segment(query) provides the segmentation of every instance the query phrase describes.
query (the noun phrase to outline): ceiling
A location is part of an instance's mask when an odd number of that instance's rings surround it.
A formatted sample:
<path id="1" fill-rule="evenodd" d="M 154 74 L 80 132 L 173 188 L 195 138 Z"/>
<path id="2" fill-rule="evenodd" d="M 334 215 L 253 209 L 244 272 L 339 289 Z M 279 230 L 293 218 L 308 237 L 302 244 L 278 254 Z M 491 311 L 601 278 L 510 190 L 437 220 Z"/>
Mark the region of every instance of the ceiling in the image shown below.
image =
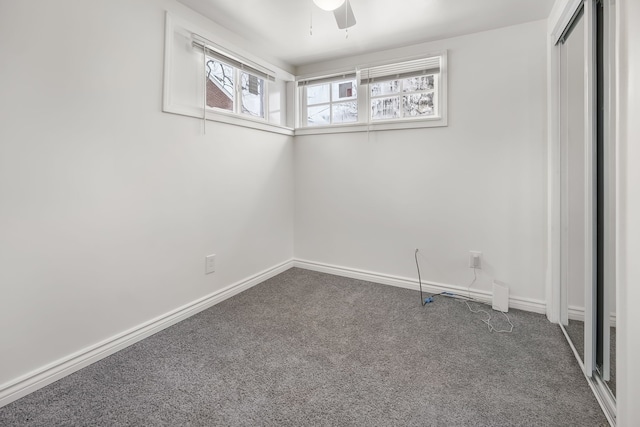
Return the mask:
<path id="1" fill-rule="evenodd" d="M 315 6 L 312 0 L 178 0 L 182 3 L 256 45 L 256 51 L 281 60 L 293 66 L 299 66 L 331 59 L 398 47 L 513 25 L 547 18 L 555 0 L 349 0 L 358 23 L 349 29 L 347 38 L 344 30 L 339 30 L 332 12 L 326 12 Z M 313 21 L 313 35 L 310 34 L 310 16 Z"/>

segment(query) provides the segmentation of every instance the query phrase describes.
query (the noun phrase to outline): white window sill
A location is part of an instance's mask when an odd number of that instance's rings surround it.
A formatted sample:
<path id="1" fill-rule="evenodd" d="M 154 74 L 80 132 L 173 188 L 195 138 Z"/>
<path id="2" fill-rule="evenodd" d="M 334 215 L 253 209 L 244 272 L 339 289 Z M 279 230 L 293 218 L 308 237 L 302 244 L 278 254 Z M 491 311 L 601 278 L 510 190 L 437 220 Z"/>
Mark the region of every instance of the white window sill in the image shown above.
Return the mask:
<path id="1" fill-rule="evenodd" d="M 339 124 L 327 126 L 323 126 L 303 127 L 295 129 L 295 135 L 311 135 L 322 134 L 343 133 L 375 131 L 409 129 L 439 127 L 444 127 L 448 125 L 446 117 L 434 117 L 426 119 L 413 119 L 386 121 L 378 121 L 370 123 L 359 123 Z"/>
<path id="2" fill-rule="evenodd" d="M 225 123 L 261 130 L 288 135 L 293 135 L 295 129 L 273 123 L 261 118 L 255 118 L 248 115 L 240 115 L 222 110 L 217 110 L 208 109 L 206 113 L 207 120 L 215 121 Z"/>
<path id="3" fill-rule="evenodd" d="M 447 126 L 447 119 L 443 117 L 437 117 L 426 119 L 415 119 L 387 121 L 379 121 L 368 124 L 366 123 L 357 123 L 339 124 L 327 126 L 320 126 L 297 128 L 296 129 L 271 123 L 261 119 L 256 119 L 249 117 L 244 117 L 231 113 L 226 113 L 222 111 L 207 110 L 206 115 L 207 120 L 286 135 L 292 136 L 361 132 L 441 127 Z M 165 107 L 163 111 L 170 113 L 202 119 L 202 109 L 174 105 L 170 107 Z"/>
<path id="4" fill-rule="evenodd" d="M 222 111 L 206 110 L 206 120 L 212 121 L 265 131 L 291 136 L 294 135 L 294 129 L 292 128 L 272 123 L 262 119 L 256 119 L 248 116 L 244 117 L 233 113 L 226 113 Z M 165 106 L 162 111 L 192 117 L 198 118 L 202 120 L 202 108 L 191 108 L 184 106 Z"/>

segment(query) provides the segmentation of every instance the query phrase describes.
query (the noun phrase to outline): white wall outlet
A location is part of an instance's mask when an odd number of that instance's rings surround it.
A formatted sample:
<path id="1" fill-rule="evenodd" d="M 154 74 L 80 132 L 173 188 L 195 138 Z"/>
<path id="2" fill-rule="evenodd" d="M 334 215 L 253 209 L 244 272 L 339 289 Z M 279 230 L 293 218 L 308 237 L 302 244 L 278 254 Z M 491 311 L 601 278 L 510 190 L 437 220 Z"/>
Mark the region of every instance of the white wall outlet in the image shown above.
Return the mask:
<path id="1" fill-rule="evenodd" d="M 481 269 L 482 267 L 481 259 L 482 255 L 482 252 L 474 251 L 470 251 L 469 254 L 469 268 L 474 268 Z"/>
<path id="2" fill-rule="evenodd" d="M 214 254 L 206 256 L 205 261 L 206 261 L 205 274 L 209 274 L 215 272 L 215 258 L 216 256 L 217 255 Z"/>

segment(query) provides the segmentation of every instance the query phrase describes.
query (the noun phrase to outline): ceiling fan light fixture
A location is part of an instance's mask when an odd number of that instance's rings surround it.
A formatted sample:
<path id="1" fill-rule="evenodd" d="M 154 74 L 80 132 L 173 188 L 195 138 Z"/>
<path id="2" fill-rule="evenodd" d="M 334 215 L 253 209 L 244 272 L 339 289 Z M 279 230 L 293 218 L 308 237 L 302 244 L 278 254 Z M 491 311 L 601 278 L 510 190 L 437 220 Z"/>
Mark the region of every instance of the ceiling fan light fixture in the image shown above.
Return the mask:
<path id="1" fill-rule="evenodd" d="M 313 0 L 314 3 L 320 8 L 326 11 L 332 11 L 338 8 L 344 4 L 345 0 Z"/>

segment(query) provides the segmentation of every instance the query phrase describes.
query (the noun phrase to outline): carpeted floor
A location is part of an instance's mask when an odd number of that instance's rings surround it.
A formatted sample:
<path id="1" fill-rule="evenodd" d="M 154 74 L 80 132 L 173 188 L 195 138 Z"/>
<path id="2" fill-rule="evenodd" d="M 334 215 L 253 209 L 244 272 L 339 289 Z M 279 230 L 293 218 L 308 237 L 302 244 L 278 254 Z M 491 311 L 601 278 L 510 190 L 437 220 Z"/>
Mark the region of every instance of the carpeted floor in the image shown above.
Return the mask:
<path id="1" fill-rule="evenodd" d="M 512 334 L 489 333 L 479 314 L 471 314 L 464 303 L 442 297 L 422 308 L 417 292 L 293 268 L 253 288 L 0 409 L 0 426 L 36 425 L 41 426 L 72 425 L 220 425 L 243 426 L 253 425 L 470 426 L 603 426 L 608 425 L 558 326 L 548 322 L 544 316 L 515 310 L 509 313 L 515 328 Z"/>

